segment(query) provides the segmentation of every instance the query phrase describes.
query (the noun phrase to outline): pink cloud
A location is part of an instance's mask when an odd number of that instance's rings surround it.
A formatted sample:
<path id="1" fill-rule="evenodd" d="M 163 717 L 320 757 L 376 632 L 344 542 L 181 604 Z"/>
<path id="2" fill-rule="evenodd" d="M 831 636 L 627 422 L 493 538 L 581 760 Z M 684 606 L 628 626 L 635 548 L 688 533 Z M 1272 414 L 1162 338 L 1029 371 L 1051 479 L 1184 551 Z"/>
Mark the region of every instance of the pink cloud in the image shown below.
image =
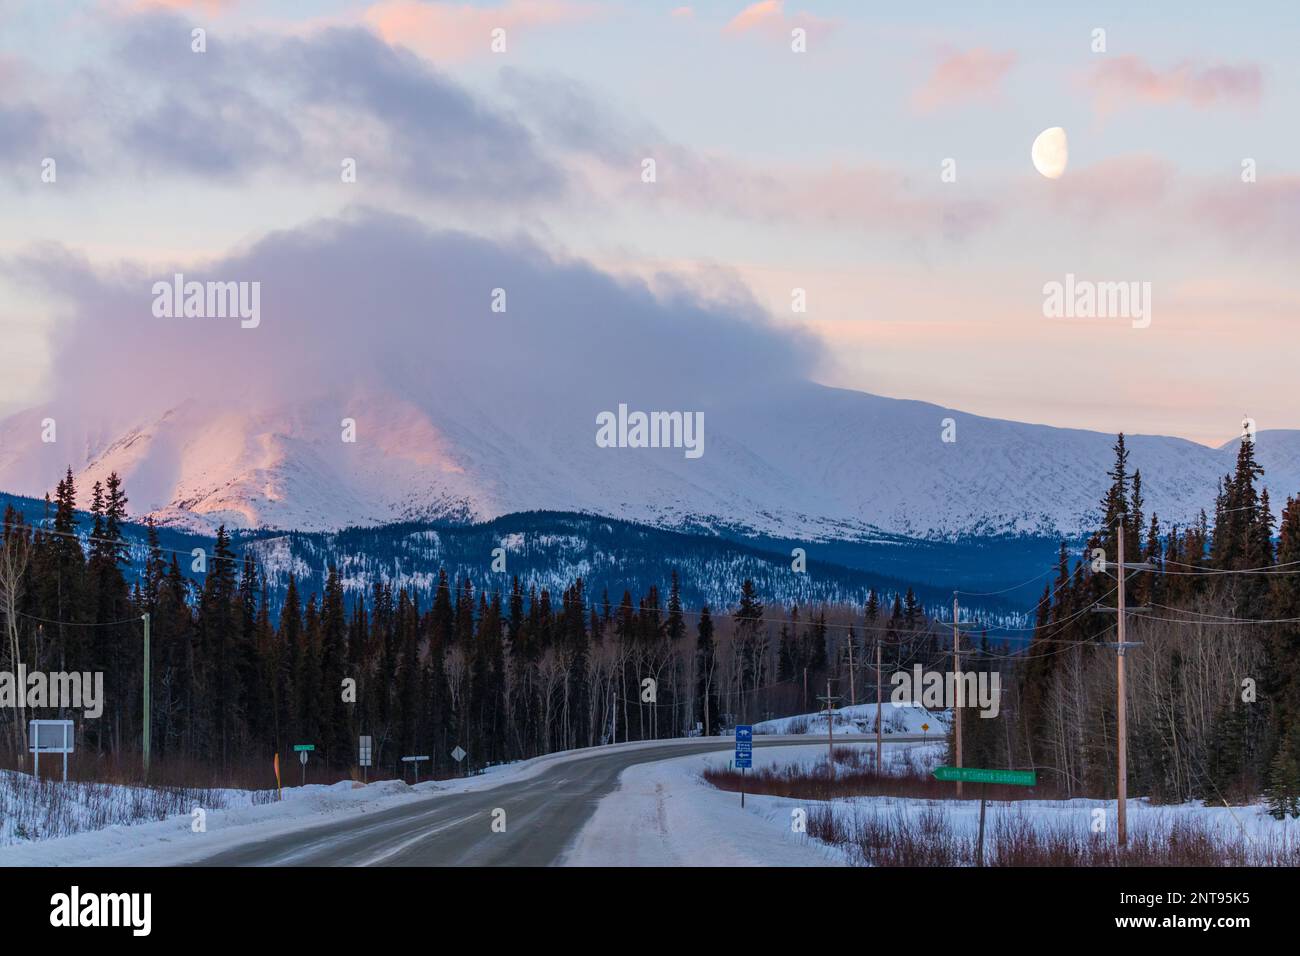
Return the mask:
<path id="1" fill-rule="evenodd" d="M 463 60 L 469 57 L 490 52 L 492 30 L 500 28 L 506 29 L 508 44 L 512 31 L 588 19 L 597 12 L 592 5 L 564 0 L 510 0 L 500 6 L 485 8 L 464 4 L 425 3 L 414 0 L 384 0 L 366 11 L 365 20 L 386 42 L 405 46 L 435 61 Z"/>
<path id="2" fill-rule="evenodd" d="M 1006 74 L 1016 61 L 1016 55 L 1010 52 L 1000 53 L 981 48 L 967 51 L 951 51 L 943 57 L 925 83 L 913 94 L 912 103 L 918 109 L 927 112 L 956 103 L 992 95 L 996 92 Z"/>
<path id="3" fill-rule="evenodd" d="M 1262 70 L 1255 64 L 1231 65 L 1221 64 L 1205 65 L 1187 61 L 1161 72 L 1137 56 L 1107 57 L 1094 68 L 1085 81 L 1094 92 L 1096 108 L 1106 114 L 1128 105 L 1143 104 L 1162 105 L 1183 101 L 1200 109 L 1230 103 L 1253 105 L 1259 102 L 1262 91 Z"/>
<path id="4" fill-rule="evenodd" d="M 134 0 L 132 8 L 137 11 L 162 10 L 183 10 L 194 9 L 210 14 L 220 13 L 235 6 L 238 0 Z"/>
<path id="5" fill-rule="evenodd" d="M 1300 239 L 1300 175 L 1271 176 L 1262 174 L 1256 183 L 1243 183 L 1237 175 L 1228 183 L 1203 190 L 1196 196 L 1191 205 L 1192 219 L 1221 235 L 1231 236 L 1234 242 L 1251 242 L 1278 249 L 1278 243 L 1293 244 Z"/>
<path id="6" fill-rule="evenodd" d="M 733 35 L 749 33 L 762 33 L 788 37 L 791 29 L 802 26 L 810 36 L 828 33 L 835 24 L 831 21 L 805 12 L 786 14 L 783 0 L 760 0 L 745 8 L 724 26 L 723 33 Z"/>
<path id="7" fill-rule="evenodd" d="M 784 223 L 872 232 L 897 230 L 920 239 L 961 240 L 993 224 L 999 216 L 992 204 L 981 200 L 953 198 L 934 189 L 922 189 L 901 172 L 873 165 L 835 166 L 813 169 L 796 166 L 757 166 L 730 157 L 697 153 L 680 147 L 662 147 L 656 195 L 692 210 L 704 210 L 741 220 L 778 224 Z"/>
<path id="8" fill-rule="evenodd" d="M 1149 215 L 1152 208 L 1160 206 L 1173 196 L 1175 172 L 1173 164 L 1153 156 L 1135 155 L 1102 160 L 1090 166 L 1073 170 L 1056 183 L 1049 194 L 1057 212 L 1068 211 L 1084 222 L 1115 217 L 1131 213 Z"/>
<path id="9" fill-rule="evenodd" d="M 1213 177 L 1180 175 L 1174 163 L 1153 155 L 1130 155 L 1103 160 L 1071 171 L 1047 189 L 1033 190 L 1033 208 L 1038 216 L 1051 216 L 1087 227 L 1113 229 L 1122 225 L 1125 234 L 1148 236 L 1147 241 L 1165 248 L 1206 242 L 1230 244 L 1235 250 L 1246 246 L 1282 256 L 1300 240 L 1300 175 L 1290 172 L 1261 171 L 1256 182 L 1242 182 L 1240 169 L 1232 165 Z"/>

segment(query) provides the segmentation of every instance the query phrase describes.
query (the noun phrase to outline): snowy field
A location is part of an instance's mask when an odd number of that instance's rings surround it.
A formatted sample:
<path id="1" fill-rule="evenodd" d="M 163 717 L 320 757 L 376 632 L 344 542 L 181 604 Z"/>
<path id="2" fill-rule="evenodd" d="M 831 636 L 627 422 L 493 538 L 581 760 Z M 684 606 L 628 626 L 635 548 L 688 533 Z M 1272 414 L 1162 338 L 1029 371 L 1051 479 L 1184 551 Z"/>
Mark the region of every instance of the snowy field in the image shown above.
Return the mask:
<path id="1" fill-rule="evenodd" d="M 973 841 L 978 831 L 979 801 L 871 797 L 817 801 L 748 794 L 742 811 L 738 794 L 709 786 L 700 776 L 706 767 L 727 767 L 727 757 L 714 754 L 676 758 L 633 767 L 623 773 L 619 790 L 604 799 L 565 857 L 565 865 L 741 866 L 805 866 L 861 864 L 861 855 L 854 845 L 831 845 L 797 831 L 793 824 L 799 817 L 830 812 L 847 826 L 874 818 L 888 825 L 923 825 L 937 822 L 957 840 Z M 1206 806 L 1200 801 L 1176 806 L 1154 806 L 1144 799 L 1131 799 L 1127 807 L 1130 839 L 1135 841 L 1146 830 L 1163 833 L 1172 825 L 1191 824 L 1226 840 L 1276 847 L 1300 844 L 1300 820 L 1274 821 L 1259 804 L 1245 807 Z M 1114 826 L 1115 801 L 1077 799 L 1066 801 L 988 801 L 986 825 L 990 845 L 996 830 L 1029 827 L 1039 834 L 1070 832 L 1085 840 L 1096 826 Z M 754 769 L 798 764 L 811 768 L 825 761 L 825 744 L 754 751 Z M 907 764 L 930 769 L 944 760 L 944 745 L 886 743 L 886 766 Z"/>
<path id="2" fill-rule="evenodd" d="M 917 703 L 899 705 L 886 701 L 880 709 L 883 735 L 932 735 L 941 740 L 947 732 L 952 712 L 945 710 L 929 710 Z M 827 714 L 823 711 L 763 721 L 754 725 L 754 734 L 761 735 L 806 734 L 826 736 L 827 732 Z M 844 706 L 832 712 L 834 723 L 833 732 L 837 735 L 853 735 L 868 734 L 874 736 L 877 707 L 874 703 Z"/>

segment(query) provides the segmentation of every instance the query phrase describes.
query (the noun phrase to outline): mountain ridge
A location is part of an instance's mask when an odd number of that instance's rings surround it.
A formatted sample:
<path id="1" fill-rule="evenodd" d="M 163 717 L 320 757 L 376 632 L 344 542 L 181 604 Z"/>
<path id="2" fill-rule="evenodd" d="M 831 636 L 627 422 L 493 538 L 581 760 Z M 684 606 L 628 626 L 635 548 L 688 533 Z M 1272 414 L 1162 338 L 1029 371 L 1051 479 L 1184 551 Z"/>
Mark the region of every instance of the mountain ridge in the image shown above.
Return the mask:
<path id="1" fill-rule="evenodd" d="M 481 522 L 520 511 L 568 511 L 619 518 L 666 529 L 810 540 L 867 540 L 883 534 L 931 540 L 1016 535 L 1077 537 L 1090 531 L 1112 456 L 1113 435 L 996 419 L 909 399 L 895 399 L 810 383 L 791 383 L 695 403 L 705 415 L 704 456 L 691 461 L 677 448 L 601 448 L 596 445 L 597 414 L 619 404 L 560 394 L 532 400 L 503 388 L 496 404 L 484 406 L 446 388 L 418 404 L 389 389 L 338 389 L 298 401 L 250 409 L 237 404 L 188 400 L 124 425 L 64 413 L 58 421 L 73 442 L 38 442 L 44 410 L 27 410 L 0 420 L 0 490 L 38 497 L 71 465 L 81 489 L 115 471 L 123 477 L 136 514 L 151 514 L 162 524 L 209 532 L 221 523 L 233 528 L 325 531 L 415 521 Z M 1214 448 L 1170 436 L 1128 435 L 1132 468 L 1143 471 L 1148 514 L 1158 513 L 1164 526 L 1193 522 L 1201 508 L 1212 508 L 1217 480 L 1231 471 L 1239 439 Z M 1255 440 L 1275 509 L 1300 489 L 1300 430 L 1260 430 Z M 355 422 L 356 442 L 342 441 L 344 419 Z M 635 395 L 634 408 L 672 408 Z M 955 442 L 942 441 L 945 419 L 955 422 Z"/>

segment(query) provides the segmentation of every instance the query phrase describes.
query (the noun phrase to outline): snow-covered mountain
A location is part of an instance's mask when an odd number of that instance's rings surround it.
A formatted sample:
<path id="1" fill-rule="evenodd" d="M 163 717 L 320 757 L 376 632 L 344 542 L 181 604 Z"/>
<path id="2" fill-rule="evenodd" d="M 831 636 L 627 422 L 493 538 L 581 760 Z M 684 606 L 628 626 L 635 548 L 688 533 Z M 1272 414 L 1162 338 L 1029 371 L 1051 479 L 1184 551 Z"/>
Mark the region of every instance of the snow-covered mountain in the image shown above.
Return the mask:
<path id="1" fill-rule="evenodd" d="M 784 385 L 682 407 L 642 396 L 509 393 L 507 386 L 435 389 L 422 405 L 374 387 L 251 409 L 231 400 L 192 399 L 135 422 L 107 422 L 90 416 L 31 409 L 0 421 L 0 491 L 43 495 L 70 464 L 83 491 L 115 470 L 124 478 L 134 514 L 153 513 L 161 522 L 209 531 L 217 525 L 315 530 L 445 518 L 480 520 L 528 510 L 583 511 L 667 528 L 721 529 L 808 540 L 861 539 L 881 531 L 931 539 L 1007 533 L 1073 534 L 1088 529 L 1112 459 L 1113 435 L 984 418 L 933 405 L 804 383 Z M 1217 480 L 1232 469 L 1238 442 L 1214 449 L 1171 437 L 1130 436 L 1131 464 L 1142 471 L 1148 508 L 1165 522 L 1186 523 L 1212 504 Z M 634 410 L 704 412 L 704 454 L 693 459 L 681 448 L 600 448 L 596 441 L 598 413 L 617 410 L 621 401 Z M 1256 443 L 1276 508 L 1300 489 L 1300 430 L 1260 431 Z M 42 421 L 56 416 L 57 441 L 42 442 Z M 946 418 L 956 421 L 956 442 L 941 440 Z M 344 419 L 355 420 L 355 442 L 343 441 Z"/>

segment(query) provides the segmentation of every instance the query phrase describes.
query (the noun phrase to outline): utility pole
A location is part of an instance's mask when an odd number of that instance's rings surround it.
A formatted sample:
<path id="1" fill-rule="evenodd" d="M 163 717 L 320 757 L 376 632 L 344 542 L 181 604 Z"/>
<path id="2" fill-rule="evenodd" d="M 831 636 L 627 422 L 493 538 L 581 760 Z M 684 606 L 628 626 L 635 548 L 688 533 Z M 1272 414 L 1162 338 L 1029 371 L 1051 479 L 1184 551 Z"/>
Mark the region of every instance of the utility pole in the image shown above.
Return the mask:
<path id="1" fill-rule="evenodd" d="M 143 627 L 143 708 L 142 731 L 142 750 L 144 778 L 147 782 L 149 776 L 150 762 L 151 724 L 151 699 L 150 695 L 151 683 L 150 615 L 146 613 L 142 614 Z"/>
<path id="2" fill-rule="evenodd" d="M 1125 522 L 1121 520 L 1119 533 L 1118 554 L 1118 569 L 1117 626 L 1117 707 L 1118 715 L 1117 738 L 1118 781 L 1117 804 L 1117 824 L 1118 846 L 1126 847 L 1126 810 L 1127 790 L 1126 737 L 1126 676 L 1125 662 L 1126 584 L 1124 545 L 1126 534 Z"/>
<path id="3" fill-rule="evenodd" d="M 878 775 L 883 773 L 882 754 L 882 645 L 878 638 L 876 642 L 877 700 L 876 731 L 876 771 Z"/>
<path id="4" fill-rule="evenodd" d="M 953 665 L 955 696 L 955 761 L 958 768 L 963 767 L 963 751 L 962 710 L 964 706 L 964 697 L 959 663 L 960 657 L 959 611 L 957 591 L 953 592 Z M 963 786 L 960 780 L 956 784 L 956 796 L 961 799 L 963 793 Z"/>
<path id="5" fill-rule="evenodd" d="M 803 694 L 803 712 L 807 714 L 808 686 L 807 680 L 808 676 L 808 669 L 805 665 L 803 669 L 803 683 L 804 687 Z"/>
<path id="6" fill-rule="evenodd" d="M 826 697 L 817 699 L 826 701 L 826 711 L 828 726 L 828 772 L 830 776 L 834 776 L 833 737 L 833 713 L 832 704 L 840 698 L 831 696 L 831 679 L 827 678 Z"/>
<path id="7" fill-rule="evenodd" d="M 851 705 L 856 705 L 853 651 L 853 639 L 850 632 L 848 643 L 848 648 L 850 687 L 850 695 Z"/>
<path id="8" fill-rule="evenodd" d="M 1127 570 L 1145 571 L 1156 570 L 1145 561 L 1138 564 L 1125 564 L 1126 520 L 1121 516 L 1118 533 L 1118 562 L 1106 562 L 1106 569 L 1116 568 L 1118 581 L 1117 596 L 1117 607 L 1113 609 L 1102 607 L 1101 610 L 1114 610 L 1117 614 L 1117 641 L 1111 644 L 1117 651 L 1117 844 L 1121 849 L 1127 846 L 1126 806 L 1127 798 L 1127 736 L 1125 651 L 1129 648 L 1141 646 L 1141 642 L 1126 642 L 1126 615 L 1147 609 L 1142 607 L 1128 608 L 1126 604 Z"/>

